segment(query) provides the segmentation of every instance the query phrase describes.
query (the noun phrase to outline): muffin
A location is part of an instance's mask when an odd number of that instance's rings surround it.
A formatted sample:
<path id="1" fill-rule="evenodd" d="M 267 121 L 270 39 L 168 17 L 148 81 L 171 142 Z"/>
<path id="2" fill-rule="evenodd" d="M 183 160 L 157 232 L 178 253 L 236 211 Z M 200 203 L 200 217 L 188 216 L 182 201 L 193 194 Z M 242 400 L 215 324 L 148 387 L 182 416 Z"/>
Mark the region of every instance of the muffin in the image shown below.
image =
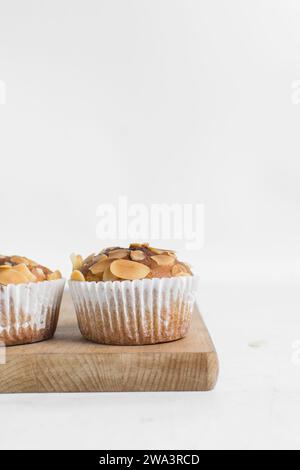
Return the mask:
<path id="1" fill-rule="evenodd" d="M 3 342 L 7 346 L 32 343 L 48 339 L 54 335 L 57 324 L 59 311 L 65 283 L 59 271 L 54 272 L 47 268 L 27 258 L 18 256 L 8 256 L 0 255 L 0 342 Z"/>
<path id="2" fill-rule="evenodd" d="M 81 333 L 86 338 L 98 343 L 120 345 L 142 345 L 173 341 L 184 337 L 189 330 L 193 309 L 197 280 L 193 275 L 189 265 L 178 260 L 175 251 L 153 248 L 146 244 L 132 244 L 127 248 L 113 247 L 102 250 L 98 255 L 93 254 L 84 259 L 79 255 L 72 255 L 73 269 L 70 284 L 70 289 L 74 304 Z"/>

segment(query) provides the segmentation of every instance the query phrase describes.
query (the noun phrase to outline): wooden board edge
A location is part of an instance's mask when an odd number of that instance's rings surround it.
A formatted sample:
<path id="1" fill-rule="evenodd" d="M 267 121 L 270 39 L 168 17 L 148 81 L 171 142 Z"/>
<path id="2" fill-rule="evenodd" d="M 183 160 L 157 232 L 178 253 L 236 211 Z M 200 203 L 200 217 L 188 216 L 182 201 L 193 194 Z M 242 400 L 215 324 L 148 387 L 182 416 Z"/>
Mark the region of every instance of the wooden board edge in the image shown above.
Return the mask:
<path id="1" fill-rule="evenodd" d="M 188 352 L 179 354 L 144 353 L 143 356 L 127 354 L 83 355 L 60 355 L 52 356 L 51 360 L 43 355 L 38 355 L 33 359 L 29 357 L 16 357 L 6 365 L 6 371 L 2 370 L 0 386 L 0 393 L 74 393 L 103 392 L 142 392 L 177 391 L 211 391 L 215 386 L 218 378 L 219 370 L 218 356 L 216 352 L 204 353 Z"/>

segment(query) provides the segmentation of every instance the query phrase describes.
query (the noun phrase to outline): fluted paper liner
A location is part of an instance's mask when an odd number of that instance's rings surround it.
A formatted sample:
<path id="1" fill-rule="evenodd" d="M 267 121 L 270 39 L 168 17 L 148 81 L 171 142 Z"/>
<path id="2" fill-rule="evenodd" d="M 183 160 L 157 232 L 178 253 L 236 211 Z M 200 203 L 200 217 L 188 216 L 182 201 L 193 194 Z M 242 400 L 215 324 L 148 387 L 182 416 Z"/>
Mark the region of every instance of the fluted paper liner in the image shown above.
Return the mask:
<path id="1" fill-rule="evenodd" d="M 57 280 L 15 285 L 11 284 L 7 286 L 0 286 L 0 341 L 8 345 L 14 345 L 32 343 L 48 339 L 54 335 L 56 329 L 61 302 L 65 283 L 64 279 Z"/>
<path id="2" fill-rule="evenodd" d="M 84 337 L 98 343 L 120 345 L 139 345 L 152 344 L 176 340 L 185 336 L 189 330 L 193 309 L 197 284 L 197 278 L 193 276 L 184 276 L 184 277 L 137 280 L 133 281 L 85 282 L 70 281 L 69 285 L 77 316 L 80 331 Z"/>

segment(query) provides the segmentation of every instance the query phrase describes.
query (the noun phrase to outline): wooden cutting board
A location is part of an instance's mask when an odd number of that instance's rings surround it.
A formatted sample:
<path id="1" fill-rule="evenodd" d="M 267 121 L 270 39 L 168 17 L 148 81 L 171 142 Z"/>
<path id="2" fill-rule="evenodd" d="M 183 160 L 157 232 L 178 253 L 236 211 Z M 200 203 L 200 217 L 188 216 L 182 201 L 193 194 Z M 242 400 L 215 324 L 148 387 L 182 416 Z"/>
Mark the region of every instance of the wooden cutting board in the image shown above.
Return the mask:
<path id="1" fill-rule="evenodd" d="M 57 331 L 54 339 L 30 345 L 6 347 L 6 364 L 0 364 L 0 393 L 55 392 L 112 392 L 145 391 L 208 391 L 214 388 L 218 375 L 218 357 L 206 327 L 197 308 L 194 313 L 191 330 L 186 338 L 170 343 L 142 346 L 113 346 L 99 345 L 85 340 L 78 330 L 75 313 L 69 294 L 65 293 Z"/>

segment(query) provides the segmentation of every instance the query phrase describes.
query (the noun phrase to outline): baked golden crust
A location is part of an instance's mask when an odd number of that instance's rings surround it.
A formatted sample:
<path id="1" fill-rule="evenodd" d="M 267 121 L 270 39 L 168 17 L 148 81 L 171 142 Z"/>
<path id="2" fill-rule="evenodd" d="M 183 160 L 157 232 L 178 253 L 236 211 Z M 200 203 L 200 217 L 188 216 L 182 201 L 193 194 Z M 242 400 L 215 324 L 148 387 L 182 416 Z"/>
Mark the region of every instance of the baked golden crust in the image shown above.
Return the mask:
<path id="1" fill-rule="evenodd" d="M 98 254 L 93 254 L 84 259 L 79 255 L 72 254 L 71 258 L 73 265 L 73 271 L 70 280 L 77 281 L 99 282 L 104 281 L 149 279 L 156 278 L 168 278 L 180 276 L 191 276 L 193 275 L 188 264 L 179 261 L 174 251 L 150 247 L 148 243 L 140 244 L 130 244 L 129 248 L 113 247 L 107 248 L 103 250 Z"/>
<path id="2" fill-rule="evenodd" d="M 50 281 L 51 280 L 61 279 L 61 274 L 58 270 L 54 272 L 44 266 L 39 264 L 29 258 L 13 255 L 15 256 L 8 256 L 0 255 L 0 285 L 19 284 L 34 282 Z"/>

